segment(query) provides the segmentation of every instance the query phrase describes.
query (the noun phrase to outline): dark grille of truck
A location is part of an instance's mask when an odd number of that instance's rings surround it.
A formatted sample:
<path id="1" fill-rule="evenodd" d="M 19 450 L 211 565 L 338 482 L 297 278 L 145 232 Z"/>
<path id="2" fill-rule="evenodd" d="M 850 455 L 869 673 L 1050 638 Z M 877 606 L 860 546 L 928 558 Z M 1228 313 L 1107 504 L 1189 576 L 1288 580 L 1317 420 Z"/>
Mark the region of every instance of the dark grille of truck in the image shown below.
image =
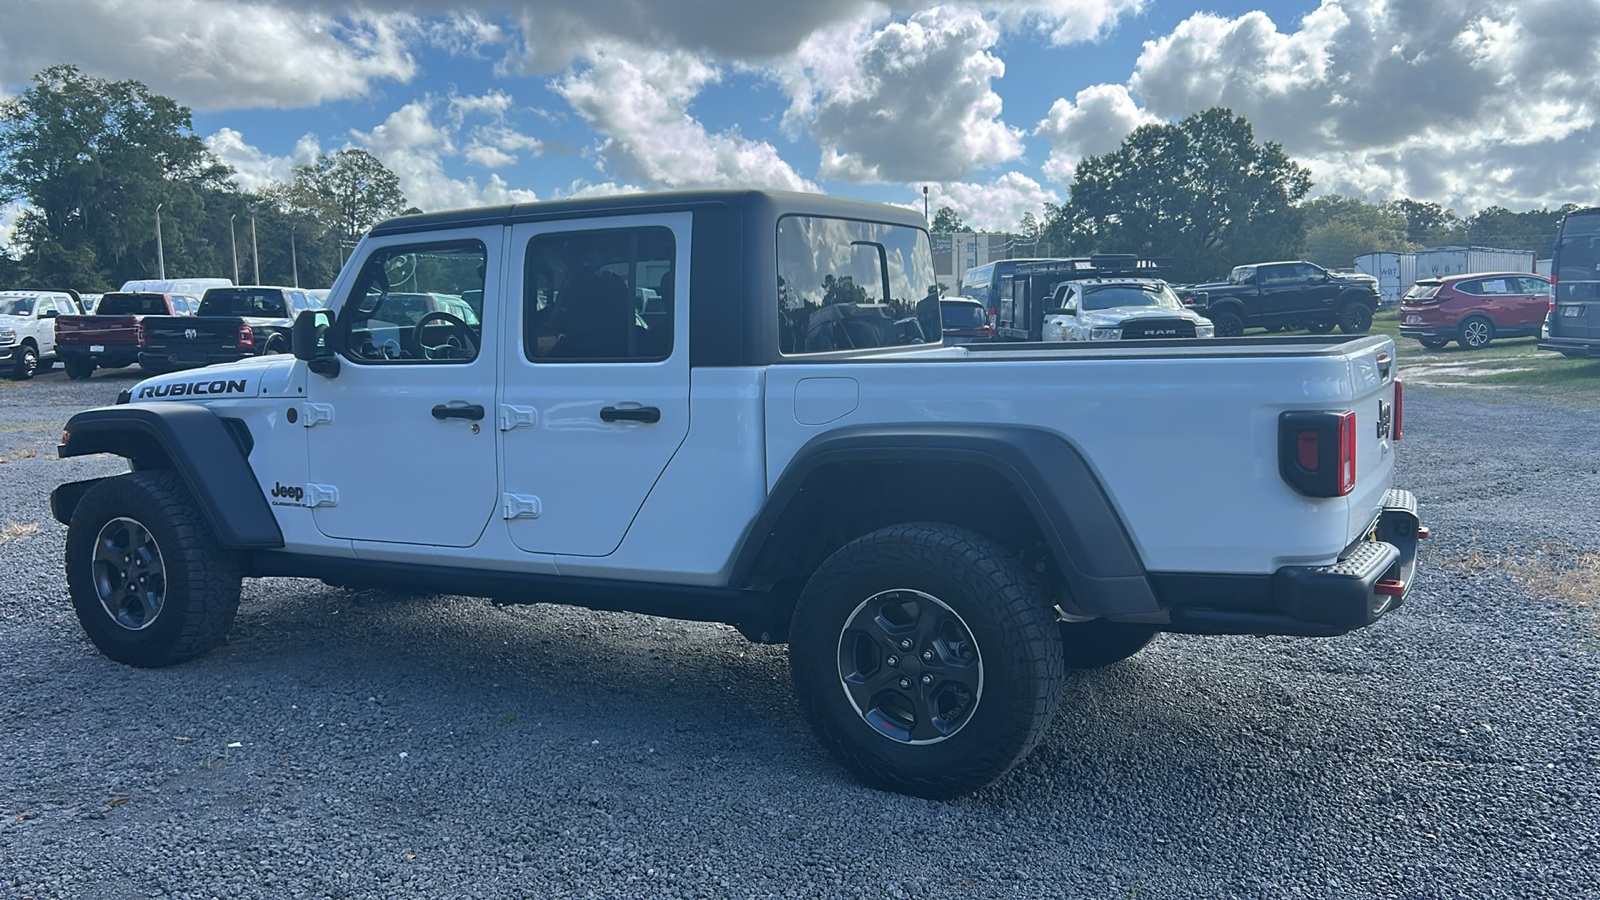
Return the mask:
<path id="1" fill-rule="evenodd" d="M 1189 338 L 1195 337 L 1194 323 L 1185 319 L 1146 319 L 1126 322 L 1122 326 L 1122 336 L 1123 340 L 1132 339 Z"/>

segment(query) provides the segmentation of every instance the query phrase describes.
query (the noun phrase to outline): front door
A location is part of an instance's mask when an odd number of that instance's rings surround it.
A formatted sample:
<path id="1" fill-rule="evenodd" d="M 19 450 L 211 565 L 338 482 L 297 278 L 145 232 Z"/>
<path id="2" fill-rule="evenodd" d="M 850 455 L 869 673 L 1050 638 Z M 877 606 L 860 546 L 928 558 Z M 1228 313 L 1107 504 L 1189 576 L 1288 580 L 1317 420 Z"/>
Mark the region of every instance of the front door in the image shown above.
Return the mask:
<path id="1" fill-rule="evenodd" d="M 641 506 L 689 432 L 688 286 L 691 213 L 515 225 L 511 237 L 506 329 L 501 339 L 503 393 L 496 423 L 501 435 L 504 490 L 500 511 L 515 545 L 528 552 L 585 556 L 607 556 L 618 547 Z"/>
<path id="2" fill-rule="evenodd" d="M 335 378 L 309 375 L 306 407 L 310 484 L 303 502 L 311 506 L 318 529 L 332 538 L 456 547 L 473 546 L 492 517 L 498 501 L 494 415 L 499 336 L 504 316 L 501 290 L 504 228 L 489 227 L 454 232 L 451 240 L 424 242 L 403 235 L 374 240 L 349 292 L 337 310 L 333 344 L 341 349 L 341 369 Z"/>

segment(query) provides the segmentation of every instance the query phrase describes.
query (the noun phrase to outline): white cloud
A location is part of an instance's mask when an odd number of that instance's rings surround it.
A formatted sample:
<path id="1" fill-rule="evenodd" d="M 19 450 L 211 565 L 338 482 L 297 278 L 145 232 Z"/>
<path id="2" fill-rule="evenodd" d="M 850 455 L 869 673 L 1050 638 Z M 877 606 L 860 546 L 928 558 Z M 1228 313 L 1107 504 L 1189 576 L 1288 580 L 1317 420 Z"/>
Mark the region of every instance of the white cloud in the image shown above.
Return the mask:
<path id="1" fill-rule="evenodd" d="M 1318 188 L 1374 197 L 1408 196 L 1444 203 L 1469 212 L 1495 202 L 1515 208 L 1600 200 L 1600 81 L 1600 4 L 1578 0 L 1325 0 L 1292 31 L 1282 31 L 1265 13 L 1255 12 L 1231 20 L 1201 13 L 1180 24 L 1170 35 L 1146 43 L 1129 86 L 1151 114 L 1174 119 L 1216 104 L 1230 107 L 1254 124 L 1259 138 L 1276 141 L 1317 175 Z"/>
<path id="2" fill-rule="evenodd" d="M 1061 184 L 1069 184 L 1077 164 L 1085 157 L 1107 153 L 1117 148 L 1125 137 L 1140 125 L 1156 121 L 1156 117 L 1140 109 L 1124 85 L 1101 84 L 1085 88 L 1077 93 L 1074 100 L 1057 99 L 1034 133 L 1047 137 L 1051 144 L 1051 153 L 1043 168 L 1044 174 Z"/>
<path id="3" fill-rule="evenodd" d="M 11 253 L 14 249 L 11 244 L 17 220 L 24 208 L 21 203 L 11 203 L 0 207 L 0 253 Z"/>
<path id="4" fill-rule="evenodd" d="M 497 126 L 510 103 L 502 94 L 479 97 L 452 97 L 447 101 L 444 123 L 435 122 L 433 114 L 438 99 L 429 96 L 404 105 L 369 132 L 351 131 L 353 136 L 399 177 L 401 188 L 409 202 L 425 211 L 533 201 L 537 199 L 535 191 L 513 188 L 497 173 L 490 172 L 487 183 L 480 186 L 476 178 L 456 179 L 446 174 L 445 159 L 460 155 L 477 164 L 499 163 L 510 154 L 495 157 L 483 143 L 472 143 L 465 155 L 458 148 L 458 138 L 470 116 L 490 114 Z"/>
<path id="5" fill-rule="evenodd" d="M 947 206 L 954 210 L 968 227 L 978 231 L 1014 231 L 1025 213 L 1031 213 L 1042 222 L 1045 215 L 1044 204 L 1050 203 L 1060 204 L 1060 197 L 1055 191 L 1045 188 L 1028 176 L 1014 171 L 1005 174 L 988 183 L 953 183 L 929 185 L 929 210 L 934 211 Z M 920 212 L 922 205 L 919 186 L 915 207 Z"/>
<path id="6" fill-rule="evenodd" d="M 736 129 L 712 134 L 686 111 L 689 104 L 704 86 L 721 78 L 718 70 L 694 55 L 680 51 L 660 52 L 610 44 L 590 49 L 587 67 L 566 74 L 550 85 L 604 138 L 594 150 L 600 168 L 610 176 L 637 180 L 652 188 L 722 187 L 765 187 L 793 190 L 816 190 L 815 186 L 796 173 L 771 144 L 744 139 Z"/>
<path id="7" fill-rule="evenodd" d="M 76 60 L 87 73 L 115 79 L 135 78 L 184 105 L 203 110 L 261 107 L 292 108 L 369 94 L 375 80 L 410 81 L 418 69 L 406 44 L 420 39 L 417 20 L 406 14 L 359 14 L 348 17 L 329 16 L 319 8 L 295 12 L 271 3 L 239 3 L 226 0 L 59 0 L 7 4 L 0 39 L 0 82 L 19 84 L 41 69 L 64 60 Z"/>
<path id="8" fill-rule="evenodd" d="M 308 134 L 301 137 L 289 156 L 280 157 L 272 156 L 245 142 L 242 133 L 230 128 L 224 128 L 203 139 L 207 148 L 221 161 L 234 169 L 234 181 L 242 190 L 254 192 L 271 184 L 291 181 L 295 166 L 313 163 L 321 151 L 316 135 Z"/>
<path id="9" fill-rule="evenodd" d="M 938 7 L 877 28 L 870 19 L 814 35 L 798 49 L 794 63 L 780 68 L 780 79 L 793 100 L 784 120 L 789 129 L 805 128 L 823 149 L 819 172 L 824 178 L 860 182 L 960 179 L 983 167 L 1014 159 L 1022 155 L 1022 133 L 1001 121 L 1001 100 L 990 84 L 1005 73 L 1004 63 L 989 50 L 1000 40 L 999 28 L 975 11 Z"/>

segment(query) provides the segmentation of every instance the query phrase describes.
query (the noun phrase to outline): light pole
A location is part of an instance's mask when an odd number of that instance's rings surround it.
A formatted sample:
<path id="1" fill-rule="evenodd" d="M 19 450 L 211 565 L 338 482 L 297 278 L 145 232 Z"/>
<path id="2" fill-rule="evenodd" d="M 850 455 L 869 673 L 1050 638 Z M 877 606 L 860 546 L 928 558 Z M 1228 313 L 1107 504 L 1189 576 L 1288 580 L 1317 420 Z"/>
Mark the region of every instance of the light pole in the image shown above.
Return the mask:
<path id="1" fill-rule="evenodd" d="M 234 281 L 235 285 L 239 285 L 239 271 L 237 255 L 237 244 L 234 224 L 237 214 L 232 214 L 230 217 L 230 238 L 232 246 L 232 250 L 234 274 Z"/>
<path id="2" fill-rule="evenodd" d="M 259 285 L 261 284 L 259 269 L 259 255 L 257 246 L 256 217 L 252 211 L 251 218 L 251 227 L 252 252 L 254 271 L 254 284 Z"/>
<path id="3" fill-rule="evenodd" d="M 922 190 L 924 198 L 925 221 L 929 221 L 929 190 L 928 186 L 924 186 Z"/>
<path id="4" fill-rule="evenodd" d="M 161 227 L 160 211 L 164 203 L 158 203 L 155 212 L 158 252 L 158 259 L 159 277 L 165 281 L 164 256 L 164 252 Z"/>
<path id="5" fill-rule="evenodd" d="M 293 286 L 299 289 L 298 276 L 297 256 L 294 235 L 294 230 L 296 226 L 292 226 L 290 231 L 291 253 L 293 276 Z"/>

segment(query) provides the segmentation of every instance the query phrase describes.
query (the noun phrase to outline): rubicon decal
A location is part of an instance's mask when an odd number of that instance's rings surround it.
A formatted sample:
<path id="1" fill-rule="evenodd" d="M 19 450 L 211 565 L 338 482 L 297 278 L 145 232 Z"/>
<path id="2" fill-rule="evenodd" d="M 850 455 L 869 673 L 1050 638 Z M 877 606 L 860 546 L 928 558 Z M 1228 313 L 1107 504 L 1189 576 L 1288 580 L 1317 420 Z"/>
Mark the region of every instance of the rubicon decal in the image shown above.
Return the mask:
<path id="1" fill-rule="evenodd" d="M 243 379 L 220 379 L 216 380 L 141 386 L 134 399 L 163 398 L 236 394 L 243 394 L 247 392 L 247 381 Z"/>

